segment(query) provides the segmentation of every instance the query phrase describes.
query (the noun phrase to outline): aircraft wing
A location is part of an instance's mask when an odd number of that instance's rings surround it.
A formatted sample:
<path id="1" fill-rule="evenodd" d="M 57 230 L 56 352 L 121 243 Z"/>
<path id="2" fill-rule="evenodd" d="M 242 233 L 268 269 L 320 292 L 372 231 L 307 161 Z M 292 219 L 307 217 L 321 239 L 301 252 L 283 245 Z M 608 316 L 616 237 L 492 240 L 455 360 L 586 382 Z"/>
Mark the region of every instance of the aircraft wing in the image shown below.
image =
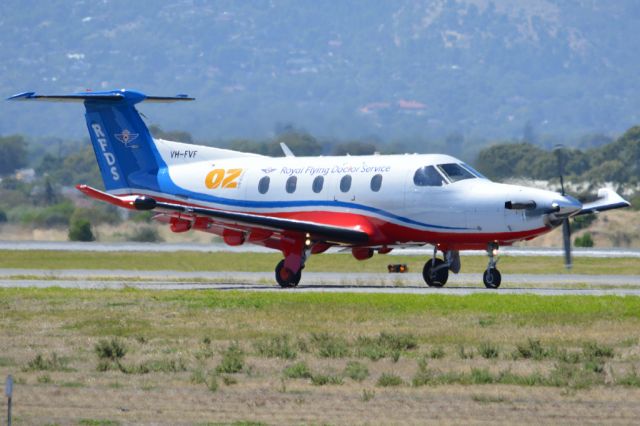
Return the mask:
<path id="1" fill-rule="evenodd" d="M 366 243 L 369 239 L 369 234 L 364 231 L 352 228 L 324 224 L 313 222 L 290 219 L 240 212 L 229 211 L 158 201 L 149 197 L 133 195 L 123 196 L 116 196 L 85 185 L 78 185 L 77 189 L 89 196 L 98 200 L 105 201 L 120 207 L 137 210 L 152 210 L 167 213 L 173 212 L 198 217 L 208 217 L 222 224 L 244 226 L 278 232 L 289 232 L 309 234 L 311 238 L 334 243 L 353 244 L 359 244 Z"/>
<path id="2" fill-rule="evenodd" d="M 630 206 L 630 203 L 624 199 L 614 191 L 607 188 L 603 188 L 599 190 L 598 189 L 597 200 L 592 202 L 583 204 L 582 208 L 576 216 L 580 215 L 600 212 Z"/>

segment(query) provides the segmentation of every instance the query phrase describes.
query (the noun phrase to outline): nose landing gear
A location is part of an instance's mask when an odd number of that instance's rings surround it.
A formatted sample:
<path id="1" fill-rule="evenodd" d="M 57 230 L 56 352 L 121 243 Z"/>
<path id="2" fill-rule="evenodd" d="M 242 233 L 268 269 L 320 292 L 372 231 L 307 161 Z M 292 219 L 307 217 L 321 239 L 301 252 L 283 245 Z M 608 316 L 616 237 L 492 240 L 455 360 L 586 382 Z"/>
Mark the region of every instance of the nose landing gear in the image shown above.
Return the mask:
<path id="1" fill-rule="evenodd" d="M 501 283 L 501 273 L 497 270 L 496 265 L 498 261 L 498 257 L 497 256 L 499 247 L 497 243 L 489 243 L 487 247 L 487 252 L 489 259 L 487 267 L 483 275 L 483 281 L 486 288 L 495 289 L 499 287 Z"/>

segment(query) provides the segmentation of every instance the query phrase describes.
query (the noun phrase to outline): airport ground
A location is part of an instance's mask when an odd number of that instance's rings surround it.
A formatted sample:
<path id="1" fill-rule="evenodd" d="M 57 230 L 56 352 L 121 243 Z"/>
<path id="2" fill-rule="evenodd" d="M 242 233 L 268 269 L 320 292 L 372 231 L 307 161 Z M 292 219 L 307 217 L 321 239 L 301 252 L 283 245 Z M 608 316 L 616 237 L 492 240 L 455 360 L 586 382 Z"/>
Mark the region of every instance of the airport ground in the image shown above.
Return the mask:
<path id="1" fill-rule="evenodd" d="M 142 290 L 125 286 L 121 289 L 35 288 L 0 288 L 0 375 L 13 374 L 16 380 L 14 403 L 15 424 L 331 424 L 517 423 L 632 424 L 640 417 L 640 302 L 639 296 L 548 296 L 490 293 L 469 295 L 305 292 L 285 291 Z M 68 269 L 93 272 L 104 282 L 125 282 L 139 272 L 137 281 L 185 283 L 167 276 L 145 278 L 146 272 L 171 270 L 192 273 L 234 271 L 270 272 L 278 256 L 258 253 L 94 253 L 38 251 L 1 251 L 0 269 L 35 269 L 35 274 L 7 274 L 5 280 L 46 282 L 59 278 L 82 282 L 84 278 L 63 277 Z M 587 277 L 619 277 L 613 288 L 629 287 L 640 272 L 638 259 L 623 258 L 607 259 L 577 258 L 572 274 Z M 505 274 L 541 274 L 548 286 L 563 287 L 562 259 L 550 257 L 504 257 L 499 265 Z M 388 256 L 357 263 L 347 254 L 315 256 L 305 270 L 320 275 L 329 271 L 385 274 Z M 486 262 L 483 257 L 464 257 L 463 272 L 479 274 Z M 410 256 L 393 258 L 416 270 L 424 259 Z M 129 272 L 110 277 L 103 271 L 113 268 Z M 569 284 L 569 288 L 589 288 L 589 282 Z M 203 285 L 207 278 L 188 278 L 188 282 Z"/>

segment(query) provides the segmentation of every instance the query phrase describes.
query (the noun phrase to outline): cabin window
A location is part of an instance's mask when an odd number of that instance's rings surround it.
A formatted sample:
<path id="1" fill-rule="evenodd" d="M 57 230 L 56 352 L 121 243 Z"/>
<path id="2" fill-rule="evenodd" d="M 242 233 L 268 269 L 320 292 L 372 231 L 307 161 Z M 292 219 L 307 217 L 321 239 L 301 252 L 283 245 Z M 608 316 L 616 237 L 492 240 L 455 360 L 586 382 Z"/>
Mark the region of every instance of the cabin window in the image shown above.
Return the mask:
<path id="1" fill-rule="evenodd" d="M 446 182 L 442 175 L 436 170 L 434 166 L 426 166 L 416 170 L 413 179 L 415 185 L 420 186 L 442 186 L 446 184 Z"/>
<path id="2" fill-rule="evenodd" d="M 324 182 L 324 177 L 322 176 L 316 176 L 312 184 L 312 189 L 314 193 L 318 193 L 322 191 Z"/>
<path id="3" fill-rule="evenodd" d="M 287 179 L 286 184 L 286 190 L 288 193 L 292 193 L 295 192 L 297 184 L 297 177 L 295 176 L 291 176 Z"/>
<path id="4" fill-rule="evenodd" d="M 376 174 L 371 178 L 370 187 L 373 192 L 378 192 L 381 188 L 383 176 L 380 174 Z"/>
<path id="5" fill-rule="evenodd" d="M 475 178 L 476 176 L 466 169 L 459 164 L 455 163 L 450 163 L 448 164 L 442 164 L 437 166 L 439 170 L 443 172 L 448 179 L 453 183 L 462 180 Z"/>
<path id="6" fill-rule="evenodd" d="M 340 183 L 340 188 L 341 192 L 345 193 L 349 191 L 351 187 L 352 179 L 351 175 L 346 175 L 341 178 Z"/>
<path id="7" fill-rule="evenodd" d="M 269 188 L 270 180 L 269 176 L 263 176 L 259 181 L 258 185 L 258 189 L 259 193 L 264 194 L 267 192 Z"/>

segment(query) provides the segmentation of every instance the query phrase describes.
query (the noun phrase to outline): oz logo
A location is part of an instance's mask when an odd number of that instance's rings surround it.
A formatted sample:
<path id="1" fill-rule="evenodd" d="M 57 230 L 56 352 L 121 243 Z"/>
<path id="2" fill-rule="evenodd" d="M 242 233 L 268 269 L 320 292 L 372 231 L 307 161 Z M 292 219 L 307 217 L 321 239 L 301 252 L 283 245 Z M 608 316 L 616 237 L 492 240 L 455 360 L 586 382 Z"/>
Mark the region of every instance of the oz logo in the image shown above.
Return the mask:
<path id="1" fill-rule="evenodd" d="M 238 187 L 238 181 L 243 169 L 214 169 L 206 175 L 205 180 L 205 186 L 209 189 L 234 189 Z"/>

